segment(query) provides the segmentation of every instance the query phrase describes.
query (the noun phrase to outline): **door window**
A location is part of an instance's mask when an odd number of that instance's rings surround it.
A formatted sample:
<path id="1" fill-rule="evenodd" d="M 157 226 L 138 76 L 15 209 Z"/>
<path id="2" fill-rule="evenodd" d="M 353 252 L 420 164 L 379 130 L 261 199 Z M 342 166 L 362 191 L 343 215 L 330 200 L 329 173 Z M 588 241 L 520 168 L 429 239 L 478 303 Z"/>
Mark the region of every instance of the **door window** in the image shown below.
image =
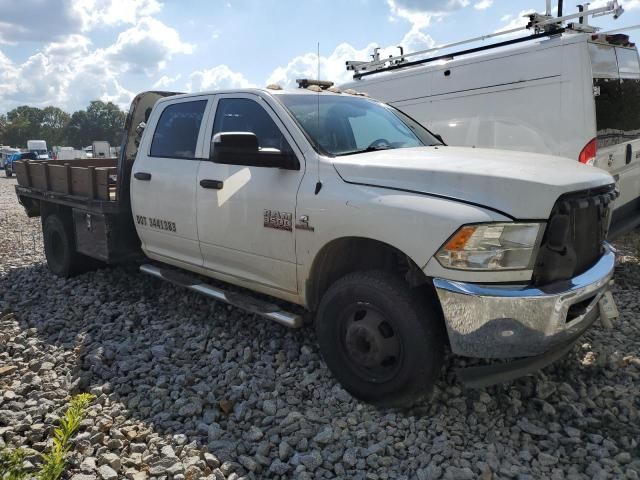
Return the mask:
<path id="1" fill-rule="evenodd" d="M 255 134 L 258 140 L 258 144 L 261 149 L 266 148 L 274 148 L 279 150 L 284 153 L 292 151 L 288 143 L 279 128 L 266 111 L 258 103 L 253 100 L 241 98 L 233 99 L 225 98 L 219 100 L 215 117 L 213 129 L 213 135 L 223 132 L 250 132 Z"/>
<path id="2" fill-rule="evenodd" d="M 166 107 L 162 113 L 152 139 L 150 156 L 155 157 L 194 159 L 199 131 L 206 106 L 207 100 L 199 100 L 197 101 L 176 103 Z"/>

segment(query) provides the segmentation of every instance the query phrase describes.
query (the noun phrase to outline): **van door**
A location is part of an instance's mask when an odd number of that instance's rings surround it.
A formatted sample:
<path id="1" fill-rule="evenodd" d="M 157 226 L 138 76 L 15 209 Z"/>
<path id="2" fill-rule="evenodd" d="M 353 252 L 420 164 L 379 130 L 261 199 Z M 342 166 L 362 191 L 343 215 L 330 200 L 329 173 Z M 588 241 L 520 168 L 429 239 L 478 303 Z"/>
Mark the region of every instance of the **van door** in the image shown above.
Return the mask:
<path id="1" fill-rule="evenodd" d="M 256 166 L 241 166 L 221 164 L 206 160 L 201 162 L 197 177 L 197 191 L 198 231 L 205 268 L 210 269 L 215 276 L 225 275 L 230 282 L 234 280 L 248 281 L 254 285 L 293 293 L 297 292 L 295 242 L 295 219 L 297 191 L 304 174 L 304 163 L 301 153 L 292 149 L 293 141 L 275 113 L 261 96 L 249 94 L 225 94 L 216 96 L 215 113 L 205 141 L 205 150 L 207 154 L 213 135 L 223 132 L 251 132 L 257 135 L 260 148 L 274 148 L 295 153 L 300 163 L 300 170 L 288 170 Z"/>
<path id="2" fill-rule="evenodd" d="M 145 133 L 133 167 L 131 182 L 131 198 L 133 217 L 145 253 L 152 258 L 174 264 L 179 263 L 201 266 L 202 260 L 198 240 L 196 212 L 196 179 L 199 163 L 202 158 L 202 125 L 208 99 L 203 96 L 168 101 L 157 105 L 149 120 L 149 128 L 154 129 Z"/>
<path id="3" fill-rule="evenodd" d="M 612 231 L 624 229 L 640 220 L 640 62 L 637 49 L 598 43 L 589 43 L 589 49 L 592 65 L 595 102 L 597 154 L 594 165 L 609 171 L 616 178 L 620 196 L 616 201 L 612 222 Z"/>

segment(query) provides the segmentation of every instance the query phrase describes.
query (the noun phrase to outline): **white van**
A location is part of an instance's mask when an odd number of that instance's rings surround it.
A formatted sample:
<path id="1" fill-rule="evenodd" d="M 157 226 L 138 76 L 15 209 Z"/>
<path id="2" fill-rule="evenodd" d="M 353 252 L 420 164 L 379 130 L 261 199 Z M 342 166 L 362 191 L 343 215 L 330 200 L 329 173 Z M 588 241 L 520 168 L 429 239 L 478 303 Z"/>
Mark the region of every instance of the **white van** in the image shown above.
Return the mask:
<path id="1" fill-rule="evenodd" d="M 70 160 L 81 159 L 86 158 L 86 153 L 82 150 L 73 149 L 72 146 L 68 148 L 64 147 L 56 153 L 56 160 Z"/>
<path id="2" fill-rule="evenodd" d="M 110 145 L 108 141 L 93 141 L 92 146 L 92 154 L 93 158 L 111 158 L 111 149 Z"/>
<path id="3" fill-rule="evenodd" d="M 340 88 L 352 88 L 395 106 L 443 137 L 449 145 L 497 148 L 557 155 L 600 167 L 613 174 L 622 196 L 616 202 L 610 233 L 612 237 L 640 224 L 640 63 L 636 48 L 626 35 L 610 35 L 567 32 L 561 34 L 485 51 L 481 53 L 443 58 L 434 62 L 427 60 L 356 74 L 357 80 Z"/>
<path id="4" fill-rule="evenodd" d="M 45 159 L 43 160 L 49 159 L 49 153 L 48 155 L 47 145 L 45 140 L 27 140 L 27 150 L 36 154 L 39 159 Z"/>

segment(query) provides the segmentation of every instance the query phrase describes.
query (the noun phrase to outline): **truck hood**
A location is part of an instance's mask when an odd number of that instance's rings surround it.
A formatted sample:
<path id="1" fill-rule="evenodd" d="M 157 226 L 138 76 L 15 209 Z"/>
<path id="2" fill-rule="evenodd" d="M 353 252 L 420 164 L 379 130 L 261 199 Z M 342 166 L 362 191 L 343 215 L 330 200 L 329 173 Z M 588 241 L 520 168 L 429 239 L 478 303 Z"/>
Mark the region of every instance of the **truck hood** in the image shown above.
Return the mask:
<path id="1" fill-rule="evenodd" d="M 613 184 L 614 180 L 607 172 L 566 158 L 528 153 L 489 149 L 440 146 L 385 150 L 335 157 L 333 163 L 338 173 L 345 182 L 416 192 L 449 198 L 485 206 L 519 219 L 547 219 L 557 198 L 564 193 Z"/>

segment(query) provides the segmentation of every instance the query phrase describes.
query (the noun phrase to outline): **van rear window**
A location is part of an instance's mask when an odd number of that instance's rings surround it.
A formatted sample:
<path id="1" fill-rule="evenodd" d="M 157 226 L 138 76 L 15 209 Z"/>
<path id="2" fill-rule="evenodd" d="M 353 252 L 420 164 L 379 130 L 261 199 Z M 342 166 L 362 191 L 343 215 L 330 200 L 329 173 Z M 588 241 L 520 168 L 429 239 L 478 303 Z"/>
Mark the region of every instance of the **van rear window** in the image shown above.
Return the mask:
<path id="1" fill-rule="evenodd" d="M 638 54 L 635 48 L 623 48 L 617 47 L 615 48 L 618 65 L 619 74 L 621 78 L 625 78 L 640 79 L 640 63 Z"/>
<path id="2" fill-rule="evenodd" d="M 626 48 L 594 43 L 589 43 L 589 50 L 592 63 L 593 81 L 595 96 L 596 122 L 598 147 L 602 148 L 634 140 L 640 138 L 640 62 L 636 48 Z"/>
<path id="3" fill-rule="evenodd" d="M 618 68 L 615 50 L 612 46 L 595 43 L 589 43 L 589 52 L 591 59 L 592 70 L 594 78 L 618 78 Z"/>

